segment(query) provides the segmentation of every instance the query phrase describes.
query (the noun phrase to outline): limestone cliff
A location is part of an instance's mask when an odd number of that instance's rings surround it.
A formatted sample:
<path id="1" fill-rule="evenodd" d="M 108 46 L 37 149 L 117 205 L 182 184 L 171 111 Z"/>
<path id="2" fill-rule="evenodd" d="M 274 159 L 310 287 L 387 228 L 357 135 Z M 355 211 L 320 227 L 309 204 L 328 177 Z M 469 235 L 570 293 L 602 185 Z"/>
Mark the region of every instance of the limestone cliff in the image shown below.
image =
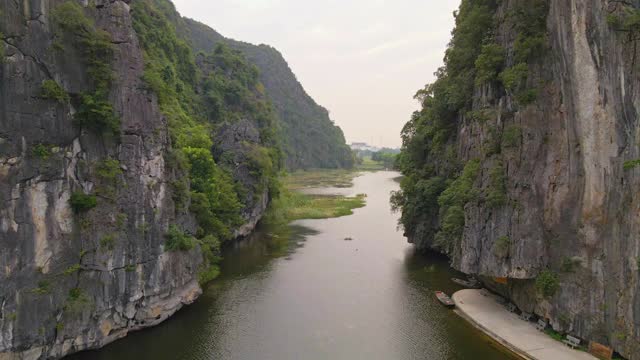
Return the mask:
<path id="1" fill-rule="evenodd" d="M 344 135 L 340 127 L 334 124 L 325 108 L 319 105 L 307 93 L 282 55 L 277 49 L 265 44 L 256 45 L 224 37 L 208 26 L 188 18 L 176 19 L 177 31 L 192 44 L 194 48 L 200 51 L 209 51 L 220 43 L 224 43 L 240 51 L 254 64 L 260 69 L 260 78 L 265 87 L 267 95 L 272 101 L 282 128 L 287 168 L 291 170 L 314 168 L 351 168 L 355 163 L 350 149 L 346 144 Z"/>
<path id="2" fill-rule="evenodd" d="M 130 331 L 160 323 L 184 305 L 193 302 L 201 292 L 197 277 L 205 267 L 202 246 L 189 236 L 203 233 L 202 227 L 189 210 L 189 184 L 184 170 L 177 166 L 167 119 L 160 108 L 156 94 L 147 77 L 145 58 L 138 34 L 134 30 L 130 1 L 114 0 L 77 1 L 73 0 L 0 0 L 0 253 L 0 359 L 35 359 L 58 358 L 69 353 L 102 346 L 124 336 Z M 234 230 L 235 235 L 248 234 L 260 218 L 269 200 L 268 189 L 254 168 L 235 173 L 228 162 L 235 183 L 256 186 L 241 192 L 242 221 Z M 219 148 L 217 156 L 241 156 L 238 146 L 261 150 L 265 142 L 261 127 L 250 116 L 239 123 L 225 123 L 225 131 L 214 128 L 212 138 L 227 138 Z M 168 235 L 175 226 L 185 233 L 175 233 L 178 251 L 169 251 Z M 66 13 L 56 10 L 68 4 Z"/>
<path id="3" fill-rule="evenodd" d="M 489 287 L 511 299 L 520 308 L 550 321 L 555 330 L 609 345 L 626 358 L 640 359 L 640 196 L 640 170 L 634 168 L 640 155 L 639 139 L 640 81 L 638 70 L 638 1 L 585 0 L 509 1 L 463 1 L 456 20 L 457 26 L 438 81 L 417 95 L 424 105 L 404 130 L 403 169 L 407 176 L 402 191 L 394 196 L 395 205 L 403 208 L 403 224 L 411 241 L 421 248 L 437 249 L 450 255 L 453 266 L 466 273 L 478 275 Z M 455 94 L 468 95 L 451 111 L 455 93 L 440 91 L 457 85 Z M 466 42 L 473 36 L 479 36 L 478 47 Z M 463 48 L 471 60 L 458 56 Z M 495 278 L 508 278 L 505 285 Z M 443 110 L 440 103 L 451 107 Z"/>

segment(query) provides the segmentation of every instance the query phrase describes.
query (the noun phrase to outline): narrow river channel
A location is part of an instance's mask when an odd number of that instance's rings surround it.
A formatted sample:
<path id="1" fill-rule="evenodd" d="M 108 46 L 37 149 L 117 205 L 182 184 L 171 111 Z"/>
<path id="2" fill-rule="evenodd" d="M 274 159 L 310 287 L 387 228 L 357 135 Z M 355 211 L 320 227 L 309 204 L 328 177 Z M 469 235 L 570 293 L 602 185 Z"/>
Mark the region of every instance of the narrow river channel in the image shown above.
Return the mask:
<path id="1" fill-rule="evenodd" d="M 471 326 L 436 301 L 433 290 L 442 290 L 451 293 L 459 288 L 449 280 L 458 274 L 449 267 L 446 258 L 416 253 L 397 228 L 398 215 L 390 212 L 389 193 L 398 188 L 396 172 L 375 172 L 356 177 L 353 188 L 322 190 L 352 195 L 367 193 L 367 206 L 356 210 L 354 215 L 335 219 L 298 221 L 283 229 L 261 228 L 250 238 L 225 251 L 221 277 L 210 284 L 196 303 L 184 309 L 160 326 L 135 333 L 100 350 L 83 353 L 70 357 L 77 360 L 181 359 L 186 360 L 233 359 L 479 359 L 511 359 Z"/>

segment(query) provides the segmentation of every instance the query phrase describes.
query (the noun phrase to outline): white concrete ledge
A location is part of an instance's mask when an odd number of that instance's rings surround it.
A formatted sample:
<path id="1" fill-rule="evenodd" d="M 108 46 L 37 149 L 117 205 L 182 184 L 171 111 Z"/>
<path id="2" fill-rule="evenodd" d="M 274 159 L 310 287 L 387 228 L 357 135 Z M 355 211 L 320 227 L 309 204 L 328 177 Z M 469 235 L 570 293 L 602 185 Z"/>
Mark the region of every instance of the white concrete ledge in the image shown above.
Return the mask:
<path id="1" fill-rule="evenodd" d="M 598 359 L 585 352 L 571 349 L 560 342 L 537 330 L 534 323 L 521 320 L 517 315 L 510 312 L 503 306 L 496 301 L 495 297 L 481 290 L 467 289 L 454 293 L 452 298 L 456 304 L 458 314 L 506 348 L 525 359 L 538 360 L 596 360 Z"/>

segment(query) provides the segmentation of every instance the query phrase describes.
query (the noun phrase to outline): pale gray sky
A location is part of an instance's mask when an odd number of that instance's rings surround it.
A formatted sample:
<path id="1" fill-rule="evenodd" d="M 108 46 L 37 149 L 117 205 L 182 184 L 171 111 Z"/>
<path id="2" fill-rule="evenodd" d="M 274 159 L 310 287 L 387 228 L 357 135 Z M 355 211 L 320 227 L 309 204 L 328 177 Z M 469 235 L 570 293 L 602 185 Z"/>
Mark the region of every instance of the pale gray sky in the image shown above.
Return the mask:
<path id="1" fill-rule="evenodd" d="M 458 7 L 460 0 L 330 0 L 320 1 L 298 0 L 173 0 L 180 14 L 207 24 L 226 37 L 258 44 L 263 43 L 271 45 L 281 51 L 301 83 L 314 99 L 329 110 L 332 118 L 344 131 L 348 142 L 364 141 L 372 144 L 397 147 L 401 144 L 399 132 L 418 105 L 413 96 L 417 90 L 433 80 L 433 73 L 440 66 L 454 21 L 452 13 Z"/>

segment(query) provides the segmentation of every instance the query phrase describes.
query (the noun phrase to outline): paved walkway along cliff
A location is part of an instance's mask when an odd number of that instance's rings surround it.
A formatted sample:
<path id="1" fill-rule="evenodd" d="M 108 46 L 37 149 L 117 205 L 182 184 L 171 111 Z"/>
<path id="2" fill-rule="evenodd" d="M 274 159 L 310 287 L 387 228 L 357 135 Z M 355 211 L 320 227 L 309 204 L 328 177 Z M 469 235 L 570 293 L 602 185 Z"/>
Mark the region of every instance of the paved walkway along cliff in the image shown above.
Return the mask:
<path id="1" fill-rule="evenodd" d="M 533 323 L 528 323 L 520 319 L 500 304 L 490 295 L 486 295 L 482 290 L 469 289 L 456 292 L 453 297 L 460 315 L 491 337 L 525 359 L 544 360 L 597 360 L 593 356 L 585 352 L 571 349 L 536 329 Z"/>

